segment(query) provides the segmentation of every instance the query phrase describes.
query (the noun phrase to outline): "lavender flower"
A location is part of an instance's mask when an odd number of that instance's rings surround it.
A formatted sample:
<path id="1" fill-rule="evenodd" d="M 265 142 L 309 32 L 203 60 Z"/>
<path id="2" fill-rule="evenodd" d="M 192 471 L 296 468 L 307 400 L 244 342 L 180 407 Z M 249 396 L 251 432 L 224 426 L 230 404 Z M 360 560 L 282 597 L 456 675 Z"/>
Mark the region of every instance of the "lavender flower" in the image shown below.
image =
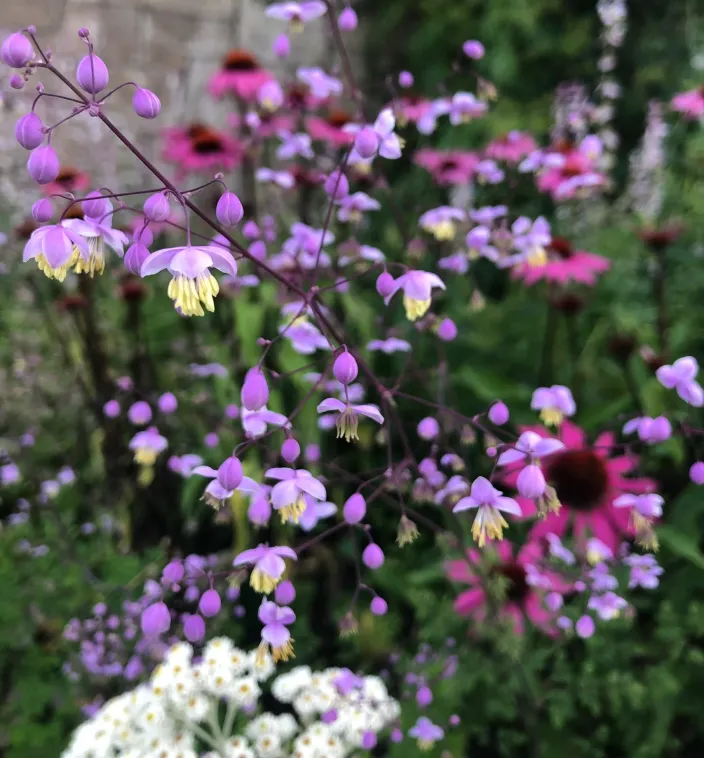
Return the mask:
<path id="1" fill-rule="evenodd" d="M 502 511 L 519 517 L 523 514 L 520 507 L 514 499 L 502 496 L 502 492 L 494 488 L 492 484 L 484 477 L 478 477 L 471 485 L 470 496 L 462 498 L 453 508 L 453 512 L 460 512 L 471 509 L 478 509 L 472 528 L 473 537 L 480 547 L 484 547 L 487 537 L 491 540 L 503 538 L 503 527 L 508 528 L 508 524 L 501 515 Z"/>
<path id="2" fill-rule="evenodd" d="M 675 389 L 682 400 L 695 407 L 701 407 L 704 403 L 704 392 L 701 386 L 695 379 L 698 372 L 698 364 L 695 358 L 689 356 L 677 359 L 672 365 L 664 365 L 657 369 L 656 374 L 658 380 L 666 389 Z"/>
<path id="3" fill-rule="evenodd" d="M 466 213 L 462 209 L 449 206 L 442 206 L 427 211 L 420 216 L 419 225 L 424 229 L 432 233 L 437 240 L 444 241 L 452 240 L 455 236 L 456 230 L 456 226 L 455 222 L 460 222 L 466 220 Z"/>
<path id="4" fill-rule="evenodd" d="M 378 407 L 372 404 L 354 405 L 347 403 L 335 398 L 326 398 L 317 407 L 318 413 L 336 413 L 337 438 L 343 437 L 348 442 L 358 439 L 358 424 L 360 415 L 370 418 L 380 424 L 384 424 L 384 419 Z"/>
<path id="5" fill-rule="evenodd" d="M 271 648 L 271 655 L 276 664 L 279 660 L 288 661 L 290 657 L 295 657 L 293 651 L 293 641 L 287 626 L 293 623 L 296 618 L 295 614 L 288 606 L 280 607 L 274 602 L 263 599 L 258 612 L 258 617 L 264 626 L 261 631 L 262 642 L 258 648 L 256 661 L 259 666 L 263 665 Z"/>
<path id="6" fill-rule="evenodd" d="M 124 253 L 124 245 L 128 243 L 128 237 L 123 232 L 112 229 L 112 209 L 109 201 L 105 200 L 106 210 L 102 216 L 95 218 L 87 216 L 83 219 L 69 219 L 64 222 L 64 226 L 79 234 L 86 240 L 88 248 L 88 256 L 87 260 L 78 257 L 75 268 L 76 273 L 87 273 L 92 277 L 96 274 L 102 274 L 105 268 L 104 247 L 108 246 L 121 258 Z"/>
<path id="7" fill-rule="evenodd" d="M 305 494 L 320 501 L 325 500 L 326 490 L 323 484 L 319 481 L 308 471 L 304 469 L 297 470 L 285 467 L 270 468 L 264 473 L 267 478 L 280 480 L 272 489 L 271 501 L 274 508 L 280 512 L 282 522 L 292 521 L 297 524 L 307 506 Z"/>
<path id="8" fill-rule="evenodd" d="M 62 283 L 68 272 L 80 259 L 87 261 L 90 256 L 88 242 L 76 232 L 62 224 L 42 226 L 34 231 L 23 249 L 23 262 L 35 258 L 38 268 L 49 278 L 54 278 Z"/>
<path id="9" fill-rule="evenodd" d="M 426 717 L 420 717 L 414 726 L 409 730 L 408 734 L 417 740 L 418 748 L 425 751 L 432 749 L 434 743 L 444 737 L 444 730 L 440 727 L 436 725 Z"/>
<path id="10" fill-rule="evenodd" d="M 384 300 L 387 306 L 391 299 L 400 289 L 404 292 L 403 302 L 408 320 L 415 321 L 422 317 L 430 309 L 432 288 L 438 288 L 445 289 L 445 285 L 437 275 L 423 271 L 409 271 L 395 280 L 390 293 Z"/>
<path id="11" fill-rule="evenodd" d="M 559 426 L 563 419 L 573 415 L 576 411 L 576 405 L 569 388 L 559 385 L 555 385 L 549 388 L 539 388 L 532 394 L 531 409 L 540 411 L 540 419 L 548 426 Z"/>
<path id="12" fill-rule="evenodd" d="M 165 437 L 161 436 L 155 426 L 150 428 L 145 431 L 138 432 L 132 439 L 129 444 L 129 448 L 135 451 L 135 461 L 139 464 L 146 467 L 153 466 L 156 461 L 157 456 L 168 447 L 168 442 Z"/>
<path id="13" fill-rule="evenodd" d="M 297 560 L 297 556 L 293 548 L 282 546 L 269 547 L 268 545 L 261 544 L 256 548 L 244 551 L 236 556 L 233 562 L 233 566 L 237 567 L 250 564 L 254 566 L 250 576 L 250 584 L 257 593 L 270 594 L 280 582 L 286 567 L 283 557 L 293 560 Z"/>
<path id="14" fill-rule="evenodd" d="M 289 22 L 292 31 L 301 31 L 305 23 L 318 18 L 325 14 L 326 10 L 325 3 L 320 0 L 310 0 L 306 2 L 292 2 L 292 1 L 277 3 L 268 6 L 265 12 L 267 17 Z"/>

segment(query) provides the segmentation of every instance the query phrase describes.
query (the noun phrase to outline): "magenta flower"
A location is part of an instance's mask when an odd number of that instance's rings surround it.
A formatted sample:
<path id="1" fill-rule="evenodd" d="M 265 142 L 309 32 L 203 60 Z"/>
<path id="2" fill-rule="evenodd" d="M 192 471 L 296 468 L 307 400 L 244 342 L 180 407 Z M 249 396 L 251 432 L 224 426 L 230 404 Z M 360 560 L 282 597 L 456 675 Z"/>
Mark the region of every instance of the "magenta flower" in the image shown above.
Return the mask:
<path id="1" fill-rule="evenodd" d="M 338 110 L 333 110 L 328 113 L 326 118 L 315 116 L 309 117 L 306 121 L 306 128 L 311 137 L 315 140 L 325 142 L 335 147 L 340 147 L 348 145 L 354 141 L 354 134 L 345 130 L 346 125 L 350 123 L 351 117 L 346 111 Z"/>
<path id="2" fill-rule="evenodd" d="M 340 79 L 329 75 L 319 67 L 299 67 L 296 74 L 297 79 L 305 84 L 313 96 L 321 100 L 326 100 L 331 97 L 341 95 L 343 91 L 343 85 Z"/>
<path id="3" fill-rule="evenodd" d="M 484 152 L 485 156 L 492 159 L 512 164 L 517 164 L 527 155 L 535 150 L 537 146 L 533 137 L 529 134 L 514 130 L 510 132 L 504 137 L 493 140 L 488 144 Z"/>
<path id="4" fill-rule="evenodd" d="M 698 373 L 698 364 L 695 358 L 688 356 L 676 360 L 673 365 L 664 365 L 657 369 L 656 376 L 659 382 L 667 389 L 675 389 L 682 400 L 695 407 L 701 407 L 704 403 L 704 392 L 701 386 L 695 379 Z"/>
<path id="5" fill-rule="evenodd" d="M 265 594 L 272 592 L 281 580 L 286 569 L 284 558 L 288 558 L 292 560 L 297 560 L 297 555 L 292 548 L 284 546 L 269 547 L 268 545 L 261 544 L 256 548 L 244 551 L 236 556 L 232 565 L 236 567 L 253 564 L 253 569 L 250 576 L 250 584 L 255 591 Z"/>
<path id="6" fill-rule="evenodd" d="M 672 109 L 681 113 L 688 119 L 698 119 L 704 116 L 704 88 L 701 88 L 679 93 L 672 98 L 671 105 Z"/>
<path id="7" fill-rule="evenodd" d="M 221 247 L 213 245 L 194 246 L 188 245 L 164 249 L 152 254 L 143 264 L 140 272 L 142 277 L 152 275 L 167 268 L 173 276 L 168 288 L 168 295 L 174 302 L 177 309 L 186 316 L 204 316 L 203 304 L 209 312 L 214 311 L 214 299 L 219 291 L 218 282 L 210 272 L 211 267 L 234 277 L 237 273 L 237 264 L 231 253 Z"/>
<path id="8" fill-rule="evenodd" d="M 248 438 L 258 437 L 266 433 L 268 425 L 290 428 L 290 423 L 285 415 L 269 410 L 264 406 L 252 412 L 244 407 L 241 410 L 241 420 L 243 428 Z"/>
<path id="9" fill-rule="evenodd" d="M 467 123 L 473 119 L 481 116 L 485 114 L 487 110 L 487 104 L 477 99 L 473 94 L 466 92 L 458 92 L 453 96 L 449 105 L 448 114 L 451 125 L 457 125 Z"/>
<path id="10" fill-rule="evenodd" d="M 291 636 L 287 626 L 295 622 L 296 618 L 295 613 L 288 606 L 280 607 L 274 602 L 263 599 L 258 612 L 258 617 L 264 626 L 261 631 L 262 642 L 258 648 L 256 661 L 262 666 L 270 648 L 274 663 L 280 660 L 287 661 L 294 656 Z"/>
<path id="11" fill-rule="evenodd" d="M 129 444 L 129 448 L 135 451 L 135 461 L 142 466 L 153 466 L 159 454 L 165 450 L 168 446 L 168 441 L 164 437 L 160 435 L 155 426 L 148 429 L 137 433 L 132 439 Z"/>
<path id="12" fill-rule="evenodd" d="M 304 469 L 293 469 L 284 467 L 268 469 L 265 473 L 266 478 L 280 480 L 272 489 L 271 498 L 272 506 L 280 512 L 282 522 L 292 521 L 297 524 L 307 506 L 305 494 L 322 502 L 326 497 L 326 490 L 323 484 L 319 481 L 308 471 Z"/>
<path id="13" fill-rule="evenodd" d="M 456 230 L 456 222 L 461 222 L 466 220 L 466 213 L 461 209 L 450 206 L 442 206 L 432 209 L 422 214 L 419 220 L 419 224 L 422 228 L 431 233 L 437 240 L 444 241 L 452 240 L 455 236 Z"/>
<path id="14" fill-rule="evenodd" d="M 415 163 L 428 171 L 439 185 L 462 185 L 468 183 L 471 179 L 479 162 L 479 157 L 474 153 L 466 151 L 444 151 L 425 148 L 416 152 L 414 159 Z"/>
<path id="15" fill-rule="evenodd" d="M 354 405 L 347 403 L 335 398 L 326 398 L 317 407 L 318 413 L 336 413 L 337 438 L 344 437 L 347 442 L 358 439 L 358 428 L 359 416 L 364 416 L 370 418 L 380 424 L 384 424 L 384 419 L 378 407 L 372 404 Z"/>
<path id="16" fill-rule="evenodd" d="M 215 98 L 221 98 L 230 93 L 242 101 L 255 102 L 262 86 L 274 78 L 272 73 L 260 67 L 256 58 L 249 51 L 238 49 L 230 50 L 225 56 L 220 68 L 211 78 L 208 83 L 208 90 Z"/>
<path id="17" fill-rule="evenodd" d="M 390 293 L 384 300 L 387 306 L 391 299 L 400 289 L 404 292 L 403 302 L 408 320 L 415 321 L 422 317 L 429 309 L 431 302 L 431 293 L 433 288 L 445 289 L 445 285 L 437 275 L 423 271 L 409 271 L 395 280 Z"/>
<path id="18" fill-rule="evenodd" d="M 611 264 L 607 258 L 584 251 L 574 250 L 570 242 L 564 238 L 552 237 L 547 247 L 535 247 L 523 262 L 519 262 L 512 270 L 513 279 L 522 279 L 529 286 L 541 280 L 563 284 L 574 282 L 592 286 L 596 284 L 597 276 L 607 271 Z"/>
<path id="19" fill-rule="evenodd" d="M 503 496 L 502 492 L 498 490 L 484 477 L 478 477 L 472 484 L 469 496 L 463 498 L 453 507 L 453 513 L 477 508 L 477 513 L 472 528 L 472 536 L 481 548 L 485 545 L 487 537 L 491 540 L 503 538 L 503 527 L 508 528 L 508 524 L 501 515 L 502 512 L 521 517 L 522 513 L 520 506 L 514 499 Z"/>
<path id="20" fill-rule="evenodd" d="M 531 409 L 540 411 L 540 419 L 548 426 L 559 426 L 565 417 L 573 416 L 576 411 L 576 406 L 570 389 L 561 385 L 555 385 L 549 388 L 539 388 L 534 391 L 531 403 Z"/>
<path id="21" fill-rule="evenodd" d="M 293 31 L 301 31 L 305 23 L 317 19 L 326 13 L 326 4 L 320 0 L 310 0 L 306 2 L 287 2 L 275 3 L 268 6 L 265 12 L 267 17 L 289 22 Z"/>
<path id="22" fill-rule="evenodd" d="M 88 260 L 90 255 L 88 243 L 85 239 L 71 229 L 61 224 L 39 227 L 34 231 L 23 249 L 23 262 L 35 258 L 38 268 L 49 278 L 54 278 L 62 282 L 71 268 L 78 263 L 80 257 L 84 261 Z"/>
<path id="23" fill-rule="evenodd" d="M 426 751 L 432 749 L 434 743 L 444 737 L 444 730 L 440 727 L 436 725 L 426 717 L 419 717 L 415 725 L 409 730 L 408 735 L 416 739 L 418 744 L 418 749 Z"/>

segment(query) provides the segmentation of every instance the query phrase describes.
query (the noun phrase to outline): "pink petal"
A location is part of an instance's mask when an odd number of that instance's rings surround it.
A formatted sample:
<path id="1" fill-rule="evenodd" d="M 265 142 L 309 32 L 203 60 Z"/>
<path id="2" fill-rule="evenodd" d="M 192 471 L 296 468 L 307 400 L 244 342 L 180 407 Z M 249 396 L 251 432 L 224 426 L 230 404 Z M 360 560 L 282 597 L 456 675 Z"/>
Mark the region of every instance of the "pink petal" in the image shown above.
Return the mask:
<path id="1" fill-rule="evenodd" d="M 299 495 L 299 487 L 295 480 L 291 479 L 286 481 L 279 481 L 273 488 L 271 494 L 271 500 L 272 504 L 275 509 L 280 509 L 295 503 Z"/>
<path id="2" fill-rule="evenodd" d="M 346 406 L 341 400 L 334 398 L 325 398 L 317 407 L 317 413 L 336 412 L 341 413 L 345 410 Z"/>
<path id="3" fill-rule="evenodd" d="M 144 277 L 155 274 L 169 267 L 172 259 L 182 248 L 167 248 L 152 254 L 145 260 L 140 270 L 140 276 Z"/>
<path id="4" fill-rule="evenodd" d="M 475 588 L 461 593 L 456 599 L 454 603 L 454 611 L 460 615 L 468 615 L 473 613 L 476 609 L 485 604 L 486 598 L 484 590 L 480 588 Z"/>
<path id="5" fill-rule="evenodd" d="M 296 474 L 294 470 L 290 468 L 282 467 L 276 467 L 267 470 L 264 475 L 268 478 L 280 480 L 286 480 L 293 479 Z"/>

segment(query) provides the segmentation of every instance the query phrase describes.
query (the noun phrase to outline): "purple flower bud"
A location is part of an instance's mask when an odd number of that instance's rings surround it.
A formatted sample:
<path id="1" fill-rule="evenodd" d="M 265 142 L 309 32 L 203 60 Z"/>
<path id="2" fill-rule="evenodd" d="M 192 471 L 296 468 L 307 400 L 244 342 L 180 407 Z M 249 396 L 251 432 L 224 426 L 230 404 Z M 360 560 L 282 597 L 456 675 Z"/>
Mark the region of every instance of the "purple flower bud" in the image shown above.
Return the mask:
<path id="1" fill-rule="evenodd" d="M 321 454 L 320 446 L 314 443 L 311 443 L 306 446 L 304 455 L 307 462 L 310 463 L 316 463 L 320 460 Z"/>
<path id="2" fill-rule="evenodd" d="M 27 169 L 32 179 L 40 184 L 46 184 L 53 181 L 58 176 L 60 168 L 58 156 L 51 146 L 47 145 L 35 149 L 30 156 L 27 165 Z"/>
<path id="3" fill-rule="evenodd" d="M 349 195 L 349 182 L 345 174 L 338 170 L 334 170 L 327 178 L 324 184 L 324 189 L 328 196 L 334 199 L 339 200 Z"/>
<path id="4" fill-rule="evenodd" d="M 15 128 L 15 136 L 18 143 L 27 150 L 33 150 L 41 145 L 45 136 L 43 123 L 36 113 L 31 112 L 22 116 L 17 122 Z"/>
<path id="5" fill-rule="evenodd" d="M 128 248 L 125 254 L 124 263 L 127 270 L 134 275 L 139 275 L 143 264 L 149 256 L 150 252 L 146 246 L 140 242 L 136 242 Z"/>
<path id="6" fill-rule="evenodd" d="M 395 282 L 393 277 L 389 272 L 385 271 L 378 276 L 376 283 L 376 290 L 381 297 L 388 297 L 392 292 Z"/>
<path id="7" fill-rule="evenodd" d="M 34 53 L 33 47 L 30 41 L 24 34 L 18 32 L 12 34 L 5 39 L 0 50 L 0 55 L 5 63 L 12 68 L 22 69 L 32 60 Z"/>
<path id="8" fill-rule="evenodd" d="M 689 474 L 691 481 L 695 484 L 700 485 L 704 484 L 704 461 L 695 462 L 690 468 Z"/>
<path id="9" fill-rule="evenodd" d="M 440 427 L 438 421 L 433 417 L 427 417 L 420 421 L 417 428 L 417 432 L 420 438 L 428 441 L 436 438 L 440 432 Z"/>
<path id="10" fill-rule="evenodd" d="M 170 414 L 176 411 L 178 406 L 178 401 L 173 393 L 167 392 L 160 396 L 157 402 L 160 412 L 166 414 Z"/>
<path id="11" fill-rule="evenodd" d="M 376 733 L 370 730 L 365 730 L 362 736 L 361 743 L 361 747 L 366 750 L 371 750 L 376 746 L 377 742 L 377 738 Z"/>
<path id="12" fill-rule="evenodd" d="M 379 138 L 373 128 L 366 126 L 361 129 L 356 135 L 354 145 L 359 155 L 364 159 L 372 158 L 377 152 L 379 145 Z"/>
<path id="13" fill-rule="evenodd" d="M 290 581 L 287 580 L 280 583 L 275 590 L 275 602 L 281 606 L 288 606 L 295 600 L 296 594 L 294 586 Z"/>
<path id="14" fill-rule="evenodd" d="M 422 686 L 417 690 L 416 695 L 416 701 L 418 705 L 422 708 L 426 707 L 431 704 L 433 700 L 433 696 L 432 692 L 428 686 Z"/>
<path id="15" fill-rule="evenodd" d="M 397 727 L 392 730 L 390 737 L 391 741 L 395 743 L 400 743 L 404 738 L 403 731 Z"/>
<path id="16" fill-rule="evenodd" d="M 168 198 L 163 191 L 152 195 L 145 201 L 143 208 L 145 215 L 149 220 L 157 222 L 163 222 L 169 218 L 171 210 Z"/>
<path id="17" fill-rule="evenodd" d="M 141 117 L 147 119 L 154 119 L 159 115 L 161 107 L 161 102 L 157 95 L 151 91 L 145 88 L 137 88 L 133 96 L 133 108 L 136 114 Z"/>
<path id="18" fill-rule="evenodd" d="M 199 603 L 199 609 L 203 616 L 208 617 L 213 617 L 217 615 L 221 608 L 221 599 L 218 593 L 215 589 L 209 589 L 202 594 Z"/>
<path id="19" fill-rule="evenodd" d="M 546 482 L 541 469 L 537 464 L 530 464 L 521 471 L 518 477 L 516 484 L 519 493 L 524 497 L 534 499 L 543 495 L 546 489 Z"/>
<path id="20" fill-rule="evenodd" d="M 293 463 L 299 456 L 301 451 L 299 443 L 294 438 L 290 438 L 285 440 L 282 446 L 281 451 L 282 458 L 288 463 Z"/>
<path id="21" fill-rule="evenodd" d="M 327 724 L 334 723 L 338 718 L 338 713 L 336 709 L 331 709 L 326 711 L 321 714 L 321 721 Z"/>
<path id="22" fill-rule="evenodd" d="M 247 514 L 248 520 L 253 524 L 260 526 L 265 526 L 270 520 L 272 508 L 268 499 L 265 494 L 264 496 L 255 496 L 249 506 Z"/>
<path id="23" fill-rule="evenodd" d="M 265 243 L 261 240 L 257 240 L 252 243 L 249 248 L 249 252 L 255 260 L 262 261 L 266 258 L 266 252 L 267 252 Z"/>
<path id="24" fill-rule="evenodd" d="M 214 431 L 205 435 L 204 440 L 204 444 L 209 448 L 214 448 L 218 446 L 219 442 L 219 437 Z"/>
<path id="25" fill-rule="evenodd" d="M 447 342 L 453 341 L 456 339 L 458 332 L 457 328 L 453 320 L 449 318 L 444 318 L 437 328 L 437 334 L 440 339 Z"/>
<path id="26" fill-rule="evenodd" d="M 575 625 L 575 630 L 578 636 L 585 639 L 591 637 L 595 631 L 595 623 L 591 616 L 585 615 L 578 619 Z"/>
<path id="27" fill-rule="evenodd" d="M 382 616 L 386 614 L 388 609 L 388 606 L 385 600 L 379 596 L 377 596 L 372 599 L 370 606 L 370 609 L 373 614 L 378 616 Z"/>
<path id="28" fill-rule="evenodd" d="M 25 79 L 21 75 L 17 74 L 12 74 L 9 80 L 10 87 L 14 89 L 19 90 L 23 89 L 25 83 Z"/>
<path id="29" fill-rule="evenodd" d="M 346 349 L 338 355 L 334 362 L 333 369 L 333 374 L 338 381 L 344 385 L 349 385 L 357 378 L 358 372 L 358 366 L 355 358 Z"/>
<path id="30" fill-rule="evenodd" d="M 362 554 L 362 560 L 367 567 L 371 569 L 378 569 L 384 564 L 384 554 L 381 548 L 376 543 L 370 543 L 364 550 Z"/>
<path id="31" fill-rule="evenodd" d="M 147 607 L 142 614 L 141 619 L 141 629 L 146 637 L 158 636 L 168 631 L 171 622 L 169 610 L 164 602 L 157 602 Z"/>
<path id="32" fill-rule="evenodd" d="M 463 45 L 463 51 L 466 56 L 474 60 L 479 60 L 484 57 L 485 49 L 482 43 L 476 40 L 468 40 Z"/>
<path id="33" fill-rule="evenodd" d="M 31 211 L 33 220 L 41 224 L 47 223 L 53 217 L 53 210 L 50 199 L 44 198 L 34 203 Z"/>
<path id="34" fill-rule="evenodd" d="M 217 476 L 217 481 L 221 484 L 223 488 L 229 491 L 235 490 L 242 481 L 243 475 L 241 463 L 237 457 L 231 456 L 224 461 L 218 469 Z"/>
<path id="35" fill-rule="evenodd" d="M 126 663 L 123 674 L 128 681 L 133 681 L 139 678 L 144 671 L 144 667 L 141 658 L 134 656 Z"/>
<path id="36" fill-rule="evenodd" d="M 241 398 L 243 406 L 250 411 L 256 411 L 266 405 L 269 397 L 269 390 L 266 380 L 258 367 L 254 367 L 247 372 L 241 392 Z"/>
<path id="37" fill-rule="evenodd" d="M 509 419 L 509 411 L 507 406 L 502 401 L 498 401 L 489 408 L 488 417 L 493 424 L 500 426 L 506 423 Z"/>
<path id="38" fill-rule="evenodd" d="M 152 411 L 148 403 L 144 401 L 137 401 L 128 408 L 128 419 L 132 424 L 140 426 L 149 423 L 152 417 Z"/>
<path id="39" fill-rule="evenodd" d="M 228 419 L 235 420 L 240 417 L 240 410 L 238 405 L 234 404 L 228 404 L 225 409 L 225 415 Z"/>
<path id="40" fill-rule="evenodd" d="M 77 33 L 79 37 L 83 39 L 87 39 L 91 35 L 90 34 L 89 30 L 85 27 L 80 27 Z"/>
<path id="41" fill-rule="evenodd" d="M 344 520 L 349 524 L 355 524 L 360 522 L 366 516 L 366 504 L 363 496 L 359 493 L 355 493 L 348 498 L 343 507 L 343 512 Z"/>
<path id="42" fill-rule="evenodd" d="M 356 12 L 349 6 L 346 6 L 340 15 L 338 21 L 339 28 L 343 31 L 354 31 L 358 25 L 358 20 Z"/>
<path id="43" fill-rule="evenodd" d="M 103 408 L 104 413 L 106 417 L 111 418 L 115 418 L 119 415 L 121 410 L 120 405 L 117 400 L 112 399 L 106 402 Z"/>
<path id="44" fill-rule="evenodd" d="M 287 58 L 290 53 L 290 42 L 286 34 L 280 34 L 275 40 L 273 44 L 273 53 L 279 58 Z"/>
<path id="45" fill-rule="evenodd" d="M 414 81 L 414 77 L 409 71 L 403 71 L 399 73 L 398 81 L 399 85 L 403 88 L 409 88 L 413 86 Z"/>
<path id="46" fill-rule="evenodd" d="M 216 210 L 217 221 L 225 226 L 234 226 L 240 222 L 244 215 L 244 210 L 241 202 L 237 196 L 232 192 L 226 191 L 219 199 L 217 203 Z"/>
<path id="47" fill-rule="evenodd" d="M 79 63 L 76 70 L 76 78 L 80 87 L 90 94 L 95 95 L 107 87 L 109 80 L 109 73 L 106 65 L 96 54 L 84 56 Z"/>
<path id="48" fill-rule="evenodd" d="M 187 615 L 183 622 L 184 635 L 189 642 L 198 642 L 204 638 L 206 629 L 205 628 L 205 623 L 202 617 L 196 613 L 191 615 Z"/>
<path id="49" fill-rule="evenodd" d="M 545 598 L 545 604 L 549 611 L 555 612 L 562 607 L 564 603 L 563 596 L 558 592 L 549 592 Z"/>
<path id="50" fill-rule="evenodd" d="M 84 213 L 87 217 L 100 219 L 106 214 L 110 212 L 112 207 L 109 199 L 104 197 L 99 191 L 92 191 L 86 195 L 86 199 L 81 204 Z"/>
<path id="51" fill-rule="evenodd" d="M 170 583 L 179 583 L 183 578 L 185 571 L 183 563 L 181 560 L 176 559 L 168 563 L 164 568 L 162 572 L 162 577 Z"/>
<path id="52" fill-rule="evenodd" d="M 456 714 L 452 714 L 449 719 L 449 725 L 454 727 L 458 726 L 461 722 L 460 716 Z"/>

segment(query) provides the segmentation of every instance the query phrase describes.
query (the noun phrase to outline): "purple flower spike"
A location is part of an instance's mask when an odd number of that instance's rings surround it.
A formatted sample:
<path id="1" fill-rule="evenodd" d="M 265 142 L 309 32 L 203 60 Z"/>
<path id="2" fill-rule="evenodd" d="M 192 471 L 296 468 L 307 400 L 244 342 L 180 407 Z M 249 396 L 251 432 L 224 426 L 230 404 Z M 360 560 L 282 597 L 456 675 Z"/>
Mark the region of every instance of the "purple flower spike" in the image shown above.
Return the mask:
<path id="1" fill-rule="evenodd" d="M 109 73 L 106 64 L 96 54 L 83 56 L 76 69 L 76 78 L 80 87 L 90 94 L 95 95 L 107 87 L 109 80 Z"/>
<path id="2" fill-rule="evenodd" d="M 10 67 L 20 69 L 25 67 L 32 60 L 34 53 L 33 47 L 30 41 L 24 34 L 18 32 L 12 34 L 5 39 L 0 50 L 0 56 L 5 63 Z"/>
<path id="3" fill-rule="evenodd" d="M 15 136 L 18 143 L 27 150 L 33 150 L 41 145 L 45 138 L 44 126 L 40 118 L 33 111 L 20 117 L 15 127 Z"/>
<path id="4" fill-rule="evenodd" d="M 142 118 L 149 119 L 154 119 L 159 115 L 161 108 L 161 104 L 160 100 L 156 94 L 149 90 L 144 88 L 137 88 L 133 96 L 133 108 L 136 114 Z"/>
<path id="5" fill-rule="evenodd" d="M 55 180 L 59 173 L 60 165 L 58 157 L 54 149 L 51 146 L 47 145 L 42 147 L 37 147 L 30 156 L 27 165 L 27 169 L 30 176 L 33 180 L 40 184 L 47 184 Z"/>

